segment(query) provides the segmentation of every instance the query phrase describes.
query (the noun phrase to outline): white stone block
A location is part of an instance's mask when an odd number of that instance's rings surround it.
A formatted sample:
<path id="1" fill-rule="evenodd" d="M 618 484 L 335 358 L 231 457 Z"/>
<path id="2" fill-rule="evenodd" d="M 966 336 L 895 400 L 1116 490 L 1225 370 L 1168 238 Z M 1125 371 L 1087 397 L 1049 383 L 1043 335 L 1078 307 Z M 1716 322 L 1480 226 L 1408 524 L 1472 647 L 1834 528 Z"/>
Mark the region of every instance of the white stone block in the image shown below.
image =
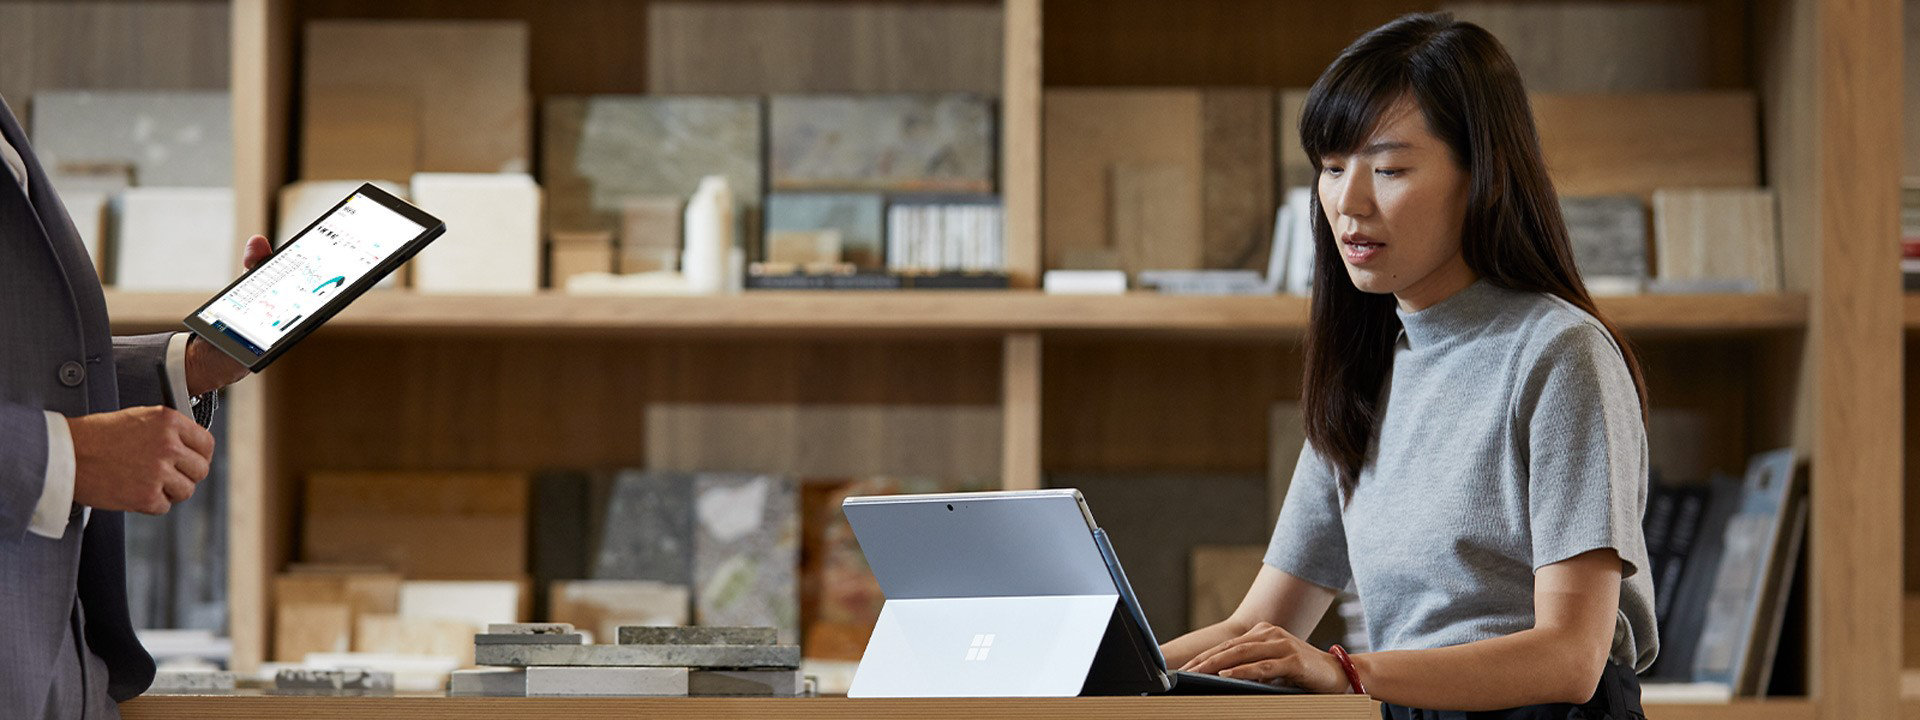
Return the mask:
<path id="1" fill-rule="evenodd" d="M 687 696 L 689 688 L 689 671 L 683 668 L 597 667 L 528 667 L 526 671 L 526 695 L 535 696 Z"/>

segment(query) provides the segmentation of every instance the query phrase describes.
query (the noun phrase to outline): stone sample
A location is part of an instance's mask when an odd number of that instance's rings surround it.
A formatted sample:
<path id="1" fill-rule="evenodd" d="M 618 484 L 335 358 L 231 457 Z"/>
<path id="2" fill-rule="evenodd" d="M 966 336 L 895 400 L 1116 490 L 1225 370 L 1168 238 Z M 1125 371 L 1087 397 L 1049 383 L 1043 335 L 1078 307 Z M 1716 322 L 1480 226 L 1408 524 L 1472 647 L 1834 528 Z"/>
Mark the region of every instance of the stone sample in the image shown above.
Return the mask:
<path id="1" fill-rule="evenodd" d="M 412 262 L 414 287 L 421 292 L 458 293 L 533 293 L 539 288 L 541 277 L 541 190 L 528 175 L 515 173 L 420 173 L 412 176 L 411 194 L 414 204 L 447 224 L 447 234 L 421 250 Z"/>
<path id="2" fill-rule="evenodd" d="M 771 627 L 672 626 L 623 626 L 618 629 L 618 644 L 627 645 L 773 645 L 778 643 L 777 630 Z"/>
<path id="3" fill-rule="evenodd" d="M 580 633 L 548 634 L 506 633 L 502 634 L 486 633 L 473 635 L 473 642 L 477 645 L 521 644 L 526 645 L 554 644 L 569 645 L 585 644 L 584 636 Z"/>
<path id="4" fill-rule="evenodd" d="M 153 292 L 212 292 L 223 288 L 238 276 L 242 238 L 234 237 L 234 194 L 230 188 L 137 187 L 125 191 L 117 198 L 117 220 L 113 243 L 113 275 L 116 287 L 123 290 Z"/>
<path id="5" fill-rule="evenodd" d="M 491 623 L 487 625 L 486 633 L 496 635 L 566 635 L 575 633 L 575 627 L 568 623 L 547 622 L 549 623 Z"/>
<path id="6" fill-rule="evenodd" d="M 762 192 L 762 100 L 751 97 L 676 97 L 597 95 L 551 97 L 545 101 L 541 169 L 548 192 L 549 231 L 620 230 L 627 201 L 637 198 L 668 198 L 680 203 L 693 194 L 704 176 L 723 175 L 737 196 L 754 206 Z M 671 244 L 678 247 L 677 230 Z"/>
<path id="7" fill-rule="evenodd" d="M 796 697 L 800 695 L 802 686 L 800 670 L 695 670 L 690 673 L 688 692 L 694 696 Z"/>
<path id="8" fill-rule="evenodd" d="M 628 470 L 616 474 L 612 496 L 608 504 L 592 575 L 594 579 L 623 580 L 645 580 L 681 586 L 692 586 L 694 578 L 694 480 L 692 475 L 673 473 L 656 473 Z"/>
<path id="9" fill-rule="evenodd" d="M 936 95 L 775 95 L 769 103 L 768 160 L 770 186 L 774 190 L 991 193 L 996 185 L 993 104 L 984 96 L 961 94 Z"/>
<path id="10" fill-rule="evenodd" d="M 282 691 L 349 692 L 362 692 L 373 693 L 392 692 L 394 688 L 394 676 L 392 672 L 360 670 L 283 668 L 276 673 L 273 689 Z"/>
<path id="11" fill-rule="evenodd" d="M 800 551 L 797 490 L 792 479 L 768 475 L 702 474 L 694 484 L 695 541 L 694 546 L 695 620 L 702 625 L 769 626 L 778 628 L 783 641 L 796 642 L 799 635 L 797 571 Z"/>
<path id="12" fill-rule="evenodd" d="M 691 594 L 688 586 L 645 581 L 605 580 L 555 581 L 551 586 L 548 618 L 571 623 L 601 639 L 611 639 L 617 637 L 617 628 L 626 625 L 685 625 L 691 620 Z"/>
<path id="13" fill-rule="evenodd" d="M 527 599 L 523 582 L 517 581 L 438 581 L 410 580 L 401 585 L 399 615 L 408 618 L 429 618 L 462 622 L 470 626 L 474 632 L 496 622 L 517 622 L 522 619 Z"/>
<path id="14" fill-rule="evenodd" d="M 776 193 L 768 196 L 764 224 L 768 235 L 766 258 L 774 262 L 793 262 L 797 258 L 785 258 L 776 253 L 774 239 L 777 233 L 809 233 L 825 231 L 837 234 L 837 257 L 824 259 L 829 262 L 844 261 L 862 268 L 876 269 L 883 266 L 882 253 L 884 239 L 883 216 L 884 199 L 878 194 L 822 194 Z"/>
<path id="15" fill-rule="evenodd" d="M 131 182 L 137 186 L 231 188 L 233 166 L 230 94 L 222 91 L 40 91 L 33 96 L 33 151 L 63 197 L 68 189 L 60 181 L 72 170 L 103 163 L 123 164 L 132 168 Z"/>
<path id="16" fill-rule="evenodd" d="M 145 694 L 182 694 L 213 693 L 233 691 L 236 687 L 236 678 L 233 672 L 209 670 L 158 670 Z"/>
<path id="17" fill-rule="evenodd" d="M 684 668 L 642 667 L 528 667 L 525 678 L 525 694 L 530 697 L 557 696 L 687 696 L 689 688 L 689 670 Z"/>
<path id="18" fill-rule="evenodd" d="M 319 20 L 306 24 L 301 136 L 301 179 L 353 179 L 371 177 L 405 183 L 414 172 L 488 173 L 522 173 L 530 171 L 531 115 L 527 24 L 519 21 Z"/>
<path id="19" fill-rule="evenodd" d="M 355 653 L 414 655 L 428 655 L 448 658 L 460 664 L 471 664 L 474 625 L 464 621 L 441 618 L 404 617 L 391 614 L 368 614 L 356 617 L 353 649 Z"/>
<path id="20" fill-rule="evenodd" d="M 523 697 L 527 695 L 527 685 L 526 670 L 521 668 L 480 668 L 455 670 L 451 674 L 448 696 Z"/>
<path id="21" fill-rule="evenodd" d="M 571 666 L 712 668 L 797 668 L 800 660 L 799 647 L 793 645 L 511 645 L 476 645 L 475 662 L 482 665 L 518 667 Z"/>
<path id="22" fill-rule="evenodd" d="M 1560 197 L 1560 204 L 1580 275 L 1590 283 L 1596 280 L 1644 281 L 1648 276 L 1647 241 L 1648 223 L 1645 204 L 1639 197 L 1630 195 L 1586 197 Z"/>

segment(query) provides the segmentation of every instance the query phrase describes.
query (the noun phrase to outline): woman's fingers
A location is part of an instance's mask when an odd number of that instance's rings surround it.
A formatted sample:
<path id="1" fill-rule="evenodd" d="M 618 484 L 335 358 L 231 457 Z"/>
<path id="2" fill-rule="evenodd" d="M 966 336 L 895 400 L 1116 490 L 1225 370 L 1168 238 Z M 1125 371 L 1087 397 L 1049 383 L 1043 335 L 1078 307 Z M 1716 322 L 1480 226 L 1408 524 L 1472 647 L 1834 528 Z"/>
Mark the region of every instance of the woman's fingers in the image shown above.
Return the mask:
<path id="1" fill-rule="evenodd" d="M 1212 673 L 1218 674 L 1222 671 L 1270 659 L 1282 660 L 1291 657 L 1295 654 L 1293 640 L 1269 640 L 1243 643 L 1219 652 L 1192 670 L 1193 672 Z"/>
<path id="2" fill-rule="evenodd" d="M 1235 638 L 1231 639 L 1197 655 L 1180 669 L 1184 671 L 1199 672 L 1211 672 L 1200 668 L 1205 666 L 1222 652 L 1246 643 L 1283 639 L 1292 637 L 1284 629 L 1264 622 L 1257 624 L 1247 632 Z"/>
<path id="3" fill-rule="evenodd" d="M 1261 682 L 1270 682 L 1276 680 L 1295 681 L 1299 664 L 1295 655 L 1282 658 L 1270 658 L 1256 661 L 1221 670 L 1219 676 Z"/>

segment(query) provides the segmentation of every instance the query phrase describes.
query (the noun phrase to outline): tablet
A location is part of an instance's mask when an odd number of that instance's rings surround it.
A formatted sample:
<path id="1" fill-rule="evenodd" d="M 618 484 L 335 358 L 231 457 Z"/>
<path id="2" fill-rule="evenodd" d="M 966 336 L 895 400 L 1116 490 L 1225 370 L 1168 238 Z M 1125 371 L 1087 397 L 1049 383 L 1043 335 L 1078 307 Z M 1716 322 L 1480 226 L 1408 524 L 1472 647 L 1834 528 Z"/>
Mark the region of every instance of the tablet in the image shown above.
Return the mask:
<path id="1" fill-rule="evenodd" d="M 371 184 L 364 184 L 313 222 L 256 267 L 230 285 L 185 319 L 185 327 L 257 373 L 445 231 L 444 223 Z"/>

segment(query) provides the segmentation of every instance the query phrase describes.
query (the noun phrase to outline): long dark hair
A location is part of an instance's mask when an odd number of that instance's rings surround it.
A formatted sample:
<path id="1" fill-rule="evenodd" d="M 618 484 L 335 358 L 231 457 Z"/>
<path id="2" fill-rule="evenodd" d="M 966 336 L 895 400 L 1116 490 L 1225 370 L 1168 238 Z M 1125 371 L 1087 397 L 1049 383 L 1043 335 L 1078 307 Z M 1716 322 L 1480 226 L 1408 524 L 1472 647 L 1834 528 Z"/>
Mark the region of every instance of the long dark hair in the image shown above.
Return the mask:
<path id="1" fill-rule="evenodd" d="M 1622 333 L 1599 313 L 1578 273 L 1560 208 L 1545 166 L 1528 100 L 1512 59 L 1489 32 L 1444 13 L 1406 15 L 1366 34 L 1345 49 L 1312 86 L 1300 121 L 1301 144 L 1319 173 L 1322 157 L 1351 152 L 1364 144 L 1384 113 L 1402 98 L 1410 98 L 1419 108 L 1431 132 L 1446 143 L 1471 180 L 1462 234 L 1465 263 L 1486 282 L 1502 288 L 1555 295 L 1600 320 L 1618 345 L 1640 395 L 1644 421 L 1646 397 L 1639 363 Z M 1344 494 L 1350 497 L 1359 480 L 1381 414 L 1381 392 L 1400 325 L 1393 295 L 1362 293 L 1348 278 L 1317 191 L 1311 193 L 1316 258 L 1304 373 L 1305 431 L 1314 449 L 1335 468 Z"/>

